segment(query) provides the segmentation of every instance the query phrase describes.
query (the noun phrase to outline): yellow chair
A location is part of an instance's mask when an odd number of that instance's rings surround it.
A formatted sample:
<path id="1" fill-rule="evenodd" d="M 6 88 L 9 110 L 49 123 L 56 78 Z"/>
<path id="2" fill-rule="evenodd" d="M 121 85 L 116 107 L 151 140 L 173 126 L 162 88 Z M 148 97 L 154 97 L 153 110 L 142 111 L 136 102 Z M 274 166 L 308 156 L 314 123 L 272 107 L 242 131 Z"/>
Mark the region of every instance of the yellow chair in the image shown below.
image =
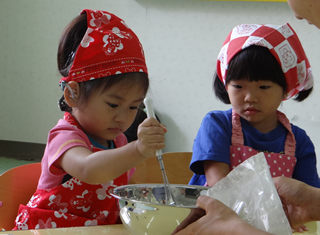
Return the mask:
<path id="1" fill-rule="evenodd" d="M 14 227 L 14 222 L 17 215 L 18 209 L 20 204 L 26 205 L 33 194 L 36 190 L 40 176 L 41 172 L 41 163 L 34 163 L 30 164 L 23 165 L 10 169 L 2 174 L 0 176 L 0 230 L 12 230 Z"/>
<path id="2" fill-rule="evenodd" d="M 191 162 L 192 152 L 172 152 L 168 153 L 163 153 L 163 161 L 168 180 L 170 184 L 187 184 L 193 175 L 193 172 L 189 168 L 190 160 Z M 148 158 L 136 167 L 136 170 L 129 182 L 129 184 L 157 183 L 163 183 L 162 175 L 159 163 L 156 157 L 152 158 Z"/>

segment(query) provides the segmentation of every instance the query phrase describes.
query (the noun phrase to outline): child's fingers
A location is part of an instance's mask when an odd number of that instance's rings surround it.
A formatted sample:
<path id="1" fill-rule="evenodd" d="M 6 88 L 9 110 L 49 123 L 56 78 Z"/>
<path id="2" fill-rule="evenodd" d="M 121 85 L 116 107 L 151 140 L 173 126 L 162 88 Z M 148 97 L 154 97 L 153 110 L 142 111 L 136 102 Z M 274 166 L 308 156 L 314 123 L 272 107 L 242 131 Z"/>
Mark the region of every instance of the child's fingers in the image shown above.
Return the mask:
<path id="1" fill-rule="evenodd" d="M 147 118 L 139 125 L 144 126 L 160 126 L 160 123 L 157 119 L 150 117 L 151 118 Z"/>
<path id="2" fill-rule="evenodd" d="M 142 156 L 143 155 L 146 158 L 155 156 L 155 151 L 163 149 L 165 146 L 164 140 L 162 141 L 154 141 L 149 139 L 151 138 L 138 138 L 138 139 L 136 142 L 138 150 Z"/>
<path id="3" fill-rule="evenodd" d="M 164 143 L 165 141 L 164 133 L 163 129 L 162 129 L 158 127 L 156 131 L 149 130 L 152 129 L 156 129 L 154 128 L 141 128 L 143 129 L 138 132 L 138 139 L 142 141 L 142 143 L 147 144 L 160 143 Z"/>
<path id="4" fill-rule="evenodd" d="M 154 144 L 150 144 L 150 146 L 153 150 L 154 151 L 160 150 L 164 148 L 165 148 L 165 143 L 152 143 Z"/>
<path id="5" fill-rule="evenodd" d="M 165 138 L 164 136 L 167 131 L 167 129 L 165 125 L 164 124 L 160 124 L 160 122 L 154 118 L 147 118 L 139 125 L 138 130 L 138 137 L 137 144 L 139 152 L 145 157 L 150 157 L 155 156 L 155 151 L 163 149 L 165 146 Z"/>
<path id="6" fill-rule="evenodd" d="M 156 120 L 155 119 L 151 120 L 151 119 L 139 125 L 138 130 L 138 136 L 142 134 L 145 135 L 158 135 L 156 134 L 162 135 L 166 135 L 164 134 L 168 131 L 167 130 L 165 126 L 166 125 L 161 124 Z"/>
<path id="7" fill-rule="evenodd" d="M 162 135 L 153 135 L 155 136 L 150 136 L 148 139 L 148 143 L 150 144 L 161 143 L 159 144 L 165 143 L 165 137 Z"/>
<path id="8" fill-rule="evenodd" d="M 139 125 L 142 127 L 147 127 L 154 126 L 161 127 L 163 130 L 165 134 L 167 131 L 167 127 L 163 124 L 159 122 L 159 121 L 154 118 L 147 118 Z"/>
<path id="9" fill-rule="evenodd" d="M 159 126 L 148 126 L 150 127 L 139 126 L 138 131 L 138 136 L 139 134 L 150 135 L 165 135 L 166 131 L 166 130 Z"/>
<path id="10" fill-rule="evenodd" d="M 160 123 L 160 127 L 164 130 L 165 134 L 167 132 L 167 128 L 164 124 Z"/>

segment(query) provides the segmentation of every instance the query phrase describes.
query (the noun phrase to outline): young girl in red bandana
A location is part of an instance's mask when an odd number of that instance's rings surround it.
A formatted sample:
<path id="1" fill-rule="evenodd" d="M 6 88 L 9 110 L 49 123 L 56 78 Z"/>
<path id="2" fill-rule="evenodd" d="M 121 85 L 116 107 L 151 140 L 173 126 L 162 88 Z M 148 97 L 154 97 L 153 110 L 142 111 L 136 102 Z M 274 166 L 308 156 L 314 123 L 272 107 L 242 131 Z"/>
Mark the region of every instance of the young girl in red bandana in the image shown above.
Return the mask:
<path id="1" fill-rule="evenodd" d="M 113 224 L 118 222 L 118 211 L 116 200 L 109 194 L 109 190 L 118 186 L 125 185 L 134 171 L 133 167 L 147 158 L 155 156 L 155 151 L 164 147 L 164 135 L 167 129 L 155 119 L 149 117 L 138 127 L 138 140 L 127 144 L 127 140 L 123 133 L 132 123 L 136 115 L 138 107 L 145 97 L 149 84 L 143 49 L 137 37 L 124 21 L 111 13 L 103 11 L 95 11 L 86 9 L 66 27 L 61 37 L 58 52 L 58 67 L 63 77 L 60 81 L 60 85 L 63 91 L 63 96 L 59 102 L 60 110 L 65 111 L 64 118 L 49 132 L 47 145 L 42 161 L 42 172 L 37 189 L 27 205 L 21 205 L 17 216 L 15 229 L 35 229 Z"/>
<path id="2" fill-rule="evenodd" d="M 190 166 L 191 170 L 195 173 L 191 180 L 190 184 L 211 186 L 227 175 L 232 169 L 250 157 L 260 152 L 264 152 L 272 177 L 283 176 L 295 178 L 315 187 L 320 187 L 320 182 L 316 167 L 316 158 L 314 146 L 304 130 L 290 123 L 285 115 L 277 110 L 282 101 L 295 96 L 297 101 L 301 101 L 308 97 L 313 87 L 313 78 L 310 65 L 300 42 L 296 34 L 289 24 L 279 26 L 269 25 L 248 24 L 235 27 L 225 41 L 218 57 L 217 64 L 217 73 L 214 79 L 214 90 L 216 95 L 223 103 L 232 105 L 232 109 L 225 111 L 211 111 L 204 118 L 195 140 L 193 148 L 193 155 Z"/>

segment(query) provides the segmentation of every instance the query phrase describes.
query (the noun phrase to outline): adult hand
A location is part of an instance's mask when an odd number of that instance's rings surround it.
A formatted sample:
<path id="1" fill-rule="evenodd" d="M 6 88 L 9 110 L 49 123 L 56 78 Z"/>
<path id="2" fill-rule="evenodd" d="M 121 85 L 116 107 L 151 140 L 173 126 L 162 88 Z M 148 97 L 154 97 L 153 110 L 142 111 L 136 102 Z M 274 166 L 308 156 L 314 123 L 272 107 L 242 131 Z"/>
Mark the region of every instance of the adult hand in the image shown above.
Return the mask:
<path id="1" fill-rule="evenodd" d="M 319 220 L 320 218 L 320 191 L 316 188 L 308 185 L 300 181 L 291 178 L 283 177 L 277 177 L 272 179 L 273 180 L 283 205 L 284 210 L 290 223 L 292 228 L 300 232 L 306 229 L 303 223 Z"/>
<path id="2" fill-rule="evenodd" d="M 227 234 L 240 235 L 249 235 L 253 234 L 258 235 L 263 235 L 270 234 L 253 227 L 243 220 L 239 218 L 237 214 L 231 209 L 218 200 L 212 198 L 207 196 L 200 196 L 197 201 L 197 206 L 205 210 L 205 214 L 200 212 L 193 213 L 187 217 L 185 221 L 182 222 L 172 234 L 179 235 L 191 235 L 195 234 L 200 235 L 223 235 Z"/>
<path id="3" fill-rule="evenodd" d="M 158 150 L 163 149 L 165 146 L 165 138 L 164 136 L 167 131 L 167 129 L 165 125 L 160 123 L 159 121 L 154 118 L 147 118 L 139 125 L 137 134 L 138 138 L 136 142 L 136 146 L 141 155 L 147 158 L 155 156 L 155 151 Z"/>

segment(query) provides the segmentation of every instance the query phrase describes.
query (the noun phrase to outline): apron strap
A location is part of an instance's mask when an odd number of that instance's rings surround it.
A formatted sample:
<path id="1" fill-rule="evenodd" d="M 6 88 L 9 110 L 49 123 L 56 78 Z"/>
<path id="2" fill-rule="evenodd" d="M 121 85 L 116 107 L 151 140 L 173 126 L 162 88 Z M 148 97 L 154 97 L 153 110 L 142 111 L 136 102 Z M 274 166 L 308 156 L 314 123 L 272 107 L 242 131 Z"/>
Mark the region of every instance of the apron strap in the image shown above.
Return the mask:
<path id="1" fill-rule="evenodd" d="M 292 131 L 291 124 L 285 114 L 277 110 L 277 117 L 280 123 L 282 123 L 284 126 L 288 131 L 284 148 L 284 154 L 291 156 L 295 156 L 295 153 L 296 143 L 294 135 Z M 234 109 L 232 109 L 232 130 L 231 145 L 239 146 L 243 146 L 244 145 L 244 141 L 241 124 L 240 120 L 240 116 L 236 113 Z"/>
<path id="2" fill-rule="evenodd" d="M 234 109 L 232 109 L 232 132 L 231 145 L 239 146 L 243 146 L 244 145 L 244 141 L 241 124 L 240 121 L 240 116 L 236 113 Z"/>
<path id="3" fill-rule="evenodd" d="M 286 139 L 284 150 L 285 154 L 291 156 L 295 156 L 296 143 L 294 135 L 292 131 L 291 124 L 285 114 L 277 110 L 277 115 L 278 119 L 285 127 L 288 131 L 288 133 Z"/>

